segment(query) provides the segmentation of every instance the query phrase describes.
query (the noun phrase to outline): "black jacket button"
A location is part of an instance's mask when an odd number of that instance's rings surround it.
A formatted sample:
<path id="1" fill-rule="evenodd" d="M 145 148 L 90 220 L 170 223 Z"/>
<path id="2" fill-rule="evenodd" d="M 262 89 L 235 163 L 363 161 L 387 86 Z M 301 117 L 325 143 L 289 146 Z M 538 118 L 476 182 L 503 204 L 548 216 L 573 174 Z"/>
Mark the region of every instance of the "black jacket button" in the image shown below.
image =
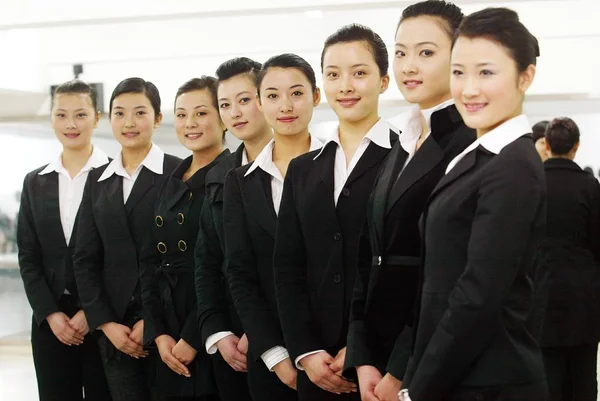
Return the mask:
<path id="1" fill-rule="evenodd" d="M 347 196 L 346 197 L 350 195 L 350 190 L 347 188 L 343 188 L 342 192 L 343 196 Z"/>
<path id="2" fill-rule="evenodd" d="M 334 239 L 335 241 L 339 241 L 341 238 L 341 233 L 337 232 L 334 235 Z"/>
<path id="3" fill-rule="evenodd" d="M 341 276 L 338 274 L 334 274 L 333 277 L 333 281 L 336 285 L 337 284 L 341 282 Z"/>

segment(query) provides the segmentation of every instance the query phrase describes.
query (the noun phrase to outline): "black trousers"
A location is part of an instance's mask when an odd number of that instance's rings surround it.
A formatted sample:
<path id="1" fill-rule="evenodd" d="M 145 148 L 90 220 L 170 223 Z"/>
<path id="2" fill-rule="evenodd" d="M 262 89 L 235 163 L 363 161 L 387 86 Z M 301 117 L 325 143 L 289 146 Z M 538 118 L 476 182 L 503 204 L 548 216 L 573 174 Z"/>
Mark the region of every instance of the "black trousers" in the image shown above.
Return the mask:
<path id="1" fill-rule="evenodd" d="M 269 371 L 261 358 L 256 359 L 251 357 L 249 353 L 247 360 L 248 378 L 248 384 L 251 396 L 253 401 L 298 401 L 298 396 L 297 392 L 281 382 L 275 373 Z"/>
<path id="2" fill-rule="evenodd" d="M 307 375 L 304 371 L 298 371 L 298 378 L 297 383 L 299 401 L 360 401 L 361 399 L 359 391 L 352 393 L 339 394 L 332 393 L 322 389 L 310 381 Z"/>
<path id="3" fill-rule="evenodd" d="M 447 401 L 548 401 L 548 391 L 546 381 L 540 381 L 534 383 L 514 385 L 503 385 L 484 387 L 479 387 L 461 388 L 448 398 Z"/>
<path id="4" fill-rule="evenodd" d="M 248 375 L 244 372 L 238 372 L 232 369 L 222 357 L 218 353 L 211 356 L 213 364 L 215 379 L 221 401 L 252 401 L 248 386 Z"/>
<path id="5" fill-rule="evenodd" d="M 97 333 L 92 333 L 85 336 L 83 344 L 79 346 L 68 346 L 62 343 L 56 338 L 46 321 L 39 326 L 33 318 L 31 334 L 32 350 L 37 379 L 39 396 L 40 401 L 67 401 L 90 400 L 99 401 L 110 400 L 108 389 L 97 345 Z M 69 296 L 63 296 L 59 301 L 59 307 L 67 316 L 72 317 L 78 310 L 73 298 Z"/>
<path id="6" fill-rule="evenodd" d="M 543 347 L 542 350 L 547 380 L 550 394 L 550 401 L 597 401 L 597 360 L 598 344 L 587 345 L 568 347 Z"/>

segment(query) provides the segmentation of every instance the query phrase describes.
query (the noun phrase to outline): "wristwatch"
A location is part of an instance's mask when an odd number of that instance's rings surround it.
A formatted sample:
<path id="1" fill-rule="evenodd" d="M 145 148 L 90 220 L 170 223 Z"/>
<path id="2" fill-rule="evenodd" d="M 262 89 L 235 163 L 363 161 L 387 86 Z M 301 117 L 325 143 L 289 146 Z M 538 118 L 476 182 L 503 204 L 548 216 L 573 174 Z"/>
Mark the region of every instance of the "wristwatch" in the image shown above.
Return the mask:
<path id="1" fill-rule="evenodd" d="M 410 398 L 408 389 L 403 389 L 398 393 L 398 397 L 399 401 L 411 401 L 411 398 Z"/>

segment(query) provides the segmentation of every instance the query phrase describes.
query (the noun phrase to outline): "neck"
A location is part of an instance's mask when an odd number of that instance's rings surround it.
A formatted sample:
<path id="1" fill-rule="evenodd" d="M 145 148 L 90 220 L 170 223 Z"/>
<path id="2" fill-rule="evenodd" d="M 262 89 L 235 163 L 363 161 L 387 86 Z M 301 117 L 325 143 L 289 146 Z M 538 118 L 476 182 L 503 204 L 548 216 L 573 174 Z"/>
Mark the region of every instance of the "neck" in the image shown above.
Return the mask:
<path id="1" fill-rule="evenodd" d="M 310 147 L 310 136 L 308 129 L 300 133 L 293 135 L 283 135 L 276 133 L 274 134 L 275 143 L 273 150 L 273 161 L 277 162 L 281 161 L 288 162 L 297 157 L 309 151 Z"/>
<path id="2" fill-rule="evenodd" d="M 130 173 L 133 171 L 141 164 L 148 154 L 152 146 L 154 146 L 150 142 L 147 146 L 135 148 L 122 148 L 122 163 L 127 172 Z"/>
<path id="3" fill-rule="evenodd" d="M 214 161 L 219 154 L 223 151 L 223 146 L 221 141 L 218 144 L 210 148 L 204 149 L 197 151 L 193 152 L 192 159 L 190 166 L 186 172 L 191 176 L 200 169 L 205 167 Z"/>
<path id="4" fill-rule="evenodd" d="M 478 129 L 476 130 L 477 138 L 479 138 L 505 123 L 510 120 L 522 114 L 523 114 L 522 104 L 518 104 L 520 105 L 507 117 L 496 124 L 492 126 L 484 128 Z"/>
<path id="5" fill-rule="evenodd" d="M 61 157 L 63 166 L 69 173 L 72 177 L 76 175 L 87 163 L 93 151 L 93 147 L 91 143 L 81 148 L 75 149 L 63 148 L 62 156 Z"/>
<path id="6" fill-rule="evenodd" d="M 569 153 L 562 155 L 557 155 L 550 153 L 549 156 L 550 159 L 561 159 L 573 161 L 575 157 L 575 155 L 570 153 Z"/>
<path id="7" fill-rule="evenodd" d="M 356 122 L 352 122 L 340 120 L 339 123 L 339 131 L 340 141 L 347 139 L 362 139 L 369 131 L 379 120 L 380 118 L 377 111 L 360 121 Z"/>
<path id="8" fill-rule="evenodd" d="M 244 145 L 246 152 L 247 157 L 249 162 L 253 162 L 262 150 L 269 142 L 273 138 L 272 130 L 269 128 L 263 132 L 255 138 L 244 141 Z"/>

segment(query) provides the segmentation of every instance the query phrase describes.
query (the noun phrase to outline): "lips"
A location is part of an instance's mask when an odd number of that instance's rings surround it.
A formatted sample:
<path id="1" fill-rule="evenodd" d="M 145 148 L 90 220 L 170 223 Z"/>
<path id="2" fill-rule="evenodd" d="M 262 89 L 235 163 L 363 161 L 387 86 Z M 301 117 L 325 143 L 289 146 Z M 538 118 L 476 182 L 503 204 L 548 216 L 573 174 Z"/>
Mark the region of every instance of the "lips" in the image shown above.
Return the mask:
<path id="1" fill-rule="evenodd" d="M 77 133 L 66 133 L 64 134 L 67 138 L 72 139 L 74 139 L 78 137 L 81 134 Z"/>
<path id="2" fill-rule="evenodd" d="M 278 118 L 278 122 L 279 121 L 283 123 L 291 123 L 295 122 L 298 118 L 299 117 L 285 116 L 287 117 L 282 117 Z"/>
<path id="3" fill-rule="evenodd" d="M 121 134 L 127 138 L 133 138 L 139 135 L 139 132 L 124 132 Z"/>
<path id="4" fill-rule="evenodd" d="M 242 122 L 237 122 L 233 124 L 233 127 L 237 129 L 241 129 L 246 126 L 248 122 L 246 121 Z"/>
<path id="5" fill-rule="evenodd" d="M 339 104 L 343 107 L 347 108 L 352 107 L 357 104 L 360 100 L 360 98 L 343 98 L 337 100 Z"/>
<path id="6" fill-rule="evenodd" d="M 464 103 L 465 109 L 466 107 L 467 112 L 472 113 L 478 112 L 487 106 L 487 103 Z"/>
<path id="7" fill-rule="evenodd" d="M 424 81 L 414 80 L 407 80 L 403 81 L 404 86 L 408 88 L 409 89 L 413 89 L 419 87 L 423 82 Z"/>
<path id="8" fill-rule="evenodd" d="M 194 140 L 198 139 L 204 134 L 200 133 L 187 133 L 189 134 L 185 134 L 185 136 L 187 139 Z"/>

